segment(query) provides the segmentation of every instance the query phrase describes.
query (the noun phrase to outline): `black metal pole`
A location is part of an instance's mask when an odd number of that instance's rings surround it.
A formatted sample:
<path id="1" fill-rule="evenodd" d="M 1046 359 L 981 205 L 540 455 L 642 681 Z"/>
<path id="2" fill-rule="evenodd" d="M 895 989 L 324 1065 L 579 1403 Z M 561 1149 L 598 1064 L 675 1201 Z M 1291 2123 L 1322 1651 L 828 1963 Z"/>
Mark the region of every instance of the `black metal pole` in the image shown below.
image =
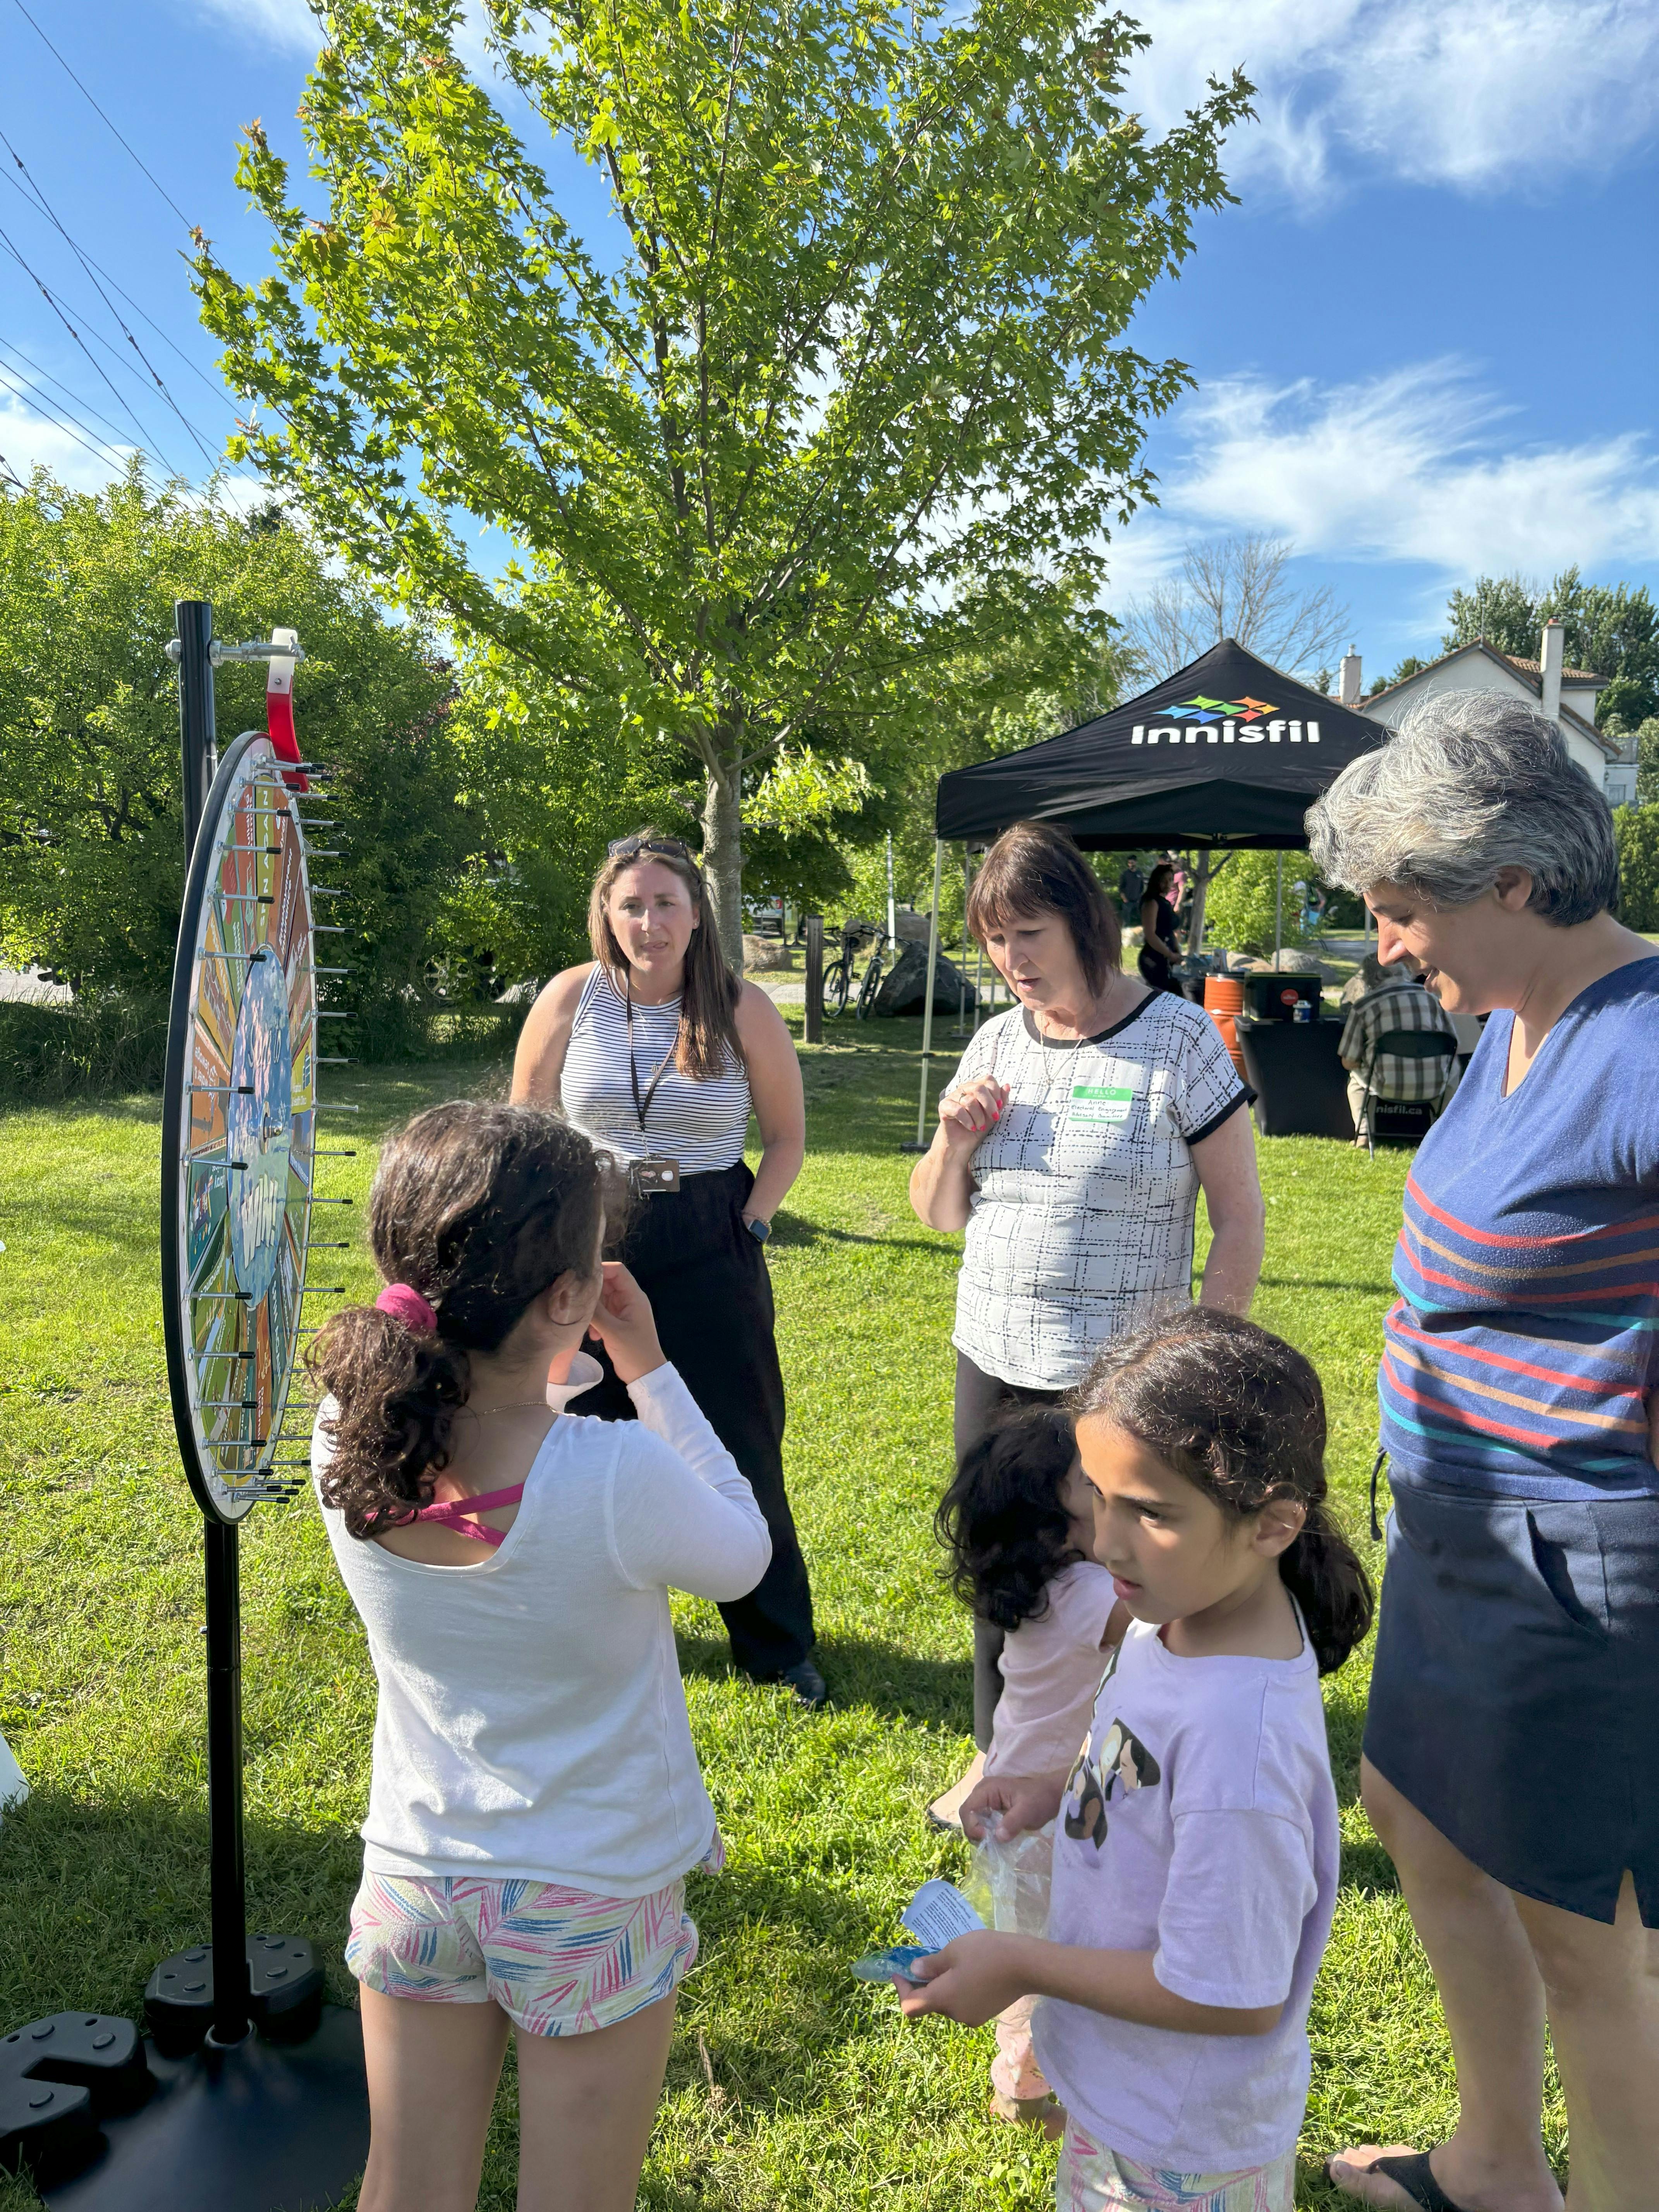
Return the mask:
<path id="1" fill-rule="evenodd" d="M 188 863 L 216 766 L 214 674 L 209 650 L 212 635 L 212 608 L 207 601 L 181 600 L 175 603 L 175 617 L 179 649 L 179 696 L 185 854 Z"/>
<path id="2" fill-rule="evenodd" d="M 241 1743 L 239 1530 L 236 1526 L 206 1521 L 204 1529 L 207 1628 L 209 1778 L 214 2011 L 212 2037 L 222 2045 L 239 2042 L 249 2030 L 249 1976 L 246 1953 Z"/>
<path id="3" fill-rule="evenodd" d="M 249 2031 L 249 1978 L 246 1954 L 241 1742 L 239 1529 L 208 1518 L 204 1532 L 208 1683 L 209 1794 L 215 2041 L 225 2045 L 239 2042 Z M 216 769 L 214 674 L 210 652 L 213 610 L 207 601 L 181 600 L 174 604 L 179 651 L 179 706 L 186 863 L 193 851 Z"/>

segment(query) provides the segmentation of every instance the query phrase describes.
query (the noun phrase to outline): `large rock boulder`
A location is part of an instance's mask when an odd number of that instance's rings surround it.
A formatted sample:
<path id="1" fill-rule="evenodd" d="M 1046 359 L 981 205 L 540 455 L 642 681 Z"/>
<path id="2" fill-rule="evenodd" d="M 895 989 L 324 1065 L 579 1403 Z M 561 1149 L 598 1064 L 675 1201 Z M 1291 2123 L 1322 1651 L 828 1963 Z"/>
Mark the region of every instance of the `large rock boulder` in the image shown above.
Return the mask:
<path id="1" fill-rule="evenodd" d="M 743 958 L 745 973 L 793 970 L 796 963 L 791 948 L 780 938 L 758 936 L 745 932 L 743 939 Z"/>
<path id="2" fill-rule="evenodd" d="M 881 982 L 872 1011 L 878 1017 L 916 1014 L 923 1011 L 927 992 L 927 953 L 926 945 L 905 944 L 892 969 Z M 969 1011 L 977 1011 L 977 1000 L 973 983 L 966 981 L 958 968 L 941 952 L 938 958 L 933 1000 L 935 1012 L 954 1013 L 962 1003 L 965 982 L 965 1005 Z"/>

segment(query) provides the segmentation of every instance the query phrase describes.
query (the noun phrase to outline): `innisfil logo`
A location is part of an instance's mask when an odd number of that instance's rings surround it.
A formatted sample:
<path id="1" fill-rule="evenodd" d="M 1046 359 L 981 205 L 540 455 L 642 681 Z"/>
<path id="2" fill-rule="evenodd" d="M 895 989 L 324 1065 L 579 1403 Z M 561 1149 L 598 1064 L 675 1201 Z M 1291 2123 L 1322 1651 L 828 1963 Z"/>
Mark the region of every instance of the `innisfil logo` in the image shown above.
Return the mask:
<path id="1" fill-rule="evenodd" d="M 1195 695 L 1190 700 L 1176 703 L 1172 711 L 1200 724 L 1206 724 L 1231 716 L 1245 722 L 1253 722 L 1263 715 L 1272 715 L 1275 710 L 1272 703 L 1256 700 L 1248 696 L 1241 701 L 1231 702 L 1210 698 L 1203 695 Z"/>
<path id="2" fill-rule="evenodd" d="M 1194 744 L 1201 738 L 1212 744 L 1301 743 L 1319 744 L 1320 730 L 1318 721 L 1278 718 L 1275 704 L 1248 696 L 1236 701 L 1197 695 L 1173 704 L 1169 711 L 1181 720 L 1133 725 L 1131 742 L 1137 745 Z"/>

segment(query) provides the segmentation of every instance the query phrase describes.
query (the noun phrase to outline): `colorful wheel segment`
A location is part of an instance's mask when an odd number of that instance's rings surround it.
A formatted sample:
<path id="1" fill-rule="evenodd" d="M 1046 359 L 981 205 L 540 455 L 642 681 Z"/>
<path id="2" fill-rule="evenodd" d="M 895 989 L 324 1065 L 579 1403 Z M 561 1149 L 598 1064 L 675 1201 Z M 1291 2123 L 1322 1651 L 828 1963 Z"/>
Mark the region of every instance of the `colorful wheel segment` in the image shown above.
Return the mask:
<path id="1" fill-rule="evenodd" d="M 228 750 L 210 792 L 189 872 L 174 981 L 164 1116 L 163 1204 L 164 1309 L 175 1424 L 198 1502 L 216 1518 L 233 1522 L 283 1484 L 273 1469 L 299 1341 L 315 1164 L 316 957 L 301 796 L 264 734 L 247 733 Z"/>

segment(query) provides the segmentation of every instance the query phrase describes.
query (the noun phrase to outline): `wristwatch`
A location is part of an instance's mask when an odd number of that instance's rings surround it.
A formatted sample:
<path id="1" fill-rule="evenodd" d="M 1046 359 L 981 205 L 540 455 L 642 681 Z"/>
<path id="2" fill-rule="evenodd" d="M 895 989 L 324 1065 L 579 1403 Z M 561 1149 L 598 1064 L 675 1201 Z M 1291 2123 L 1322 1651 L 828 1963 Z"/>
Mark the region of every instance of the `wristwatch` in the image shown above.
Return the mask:
<path id="1" fill-rule="evenodd" d="M 749 1219 L 745 1224 L 750 1234 L 759 1243 L 764 1244 L 771 1234 L 771 1224 L 767 1220 L 757 1217 Z"/>

